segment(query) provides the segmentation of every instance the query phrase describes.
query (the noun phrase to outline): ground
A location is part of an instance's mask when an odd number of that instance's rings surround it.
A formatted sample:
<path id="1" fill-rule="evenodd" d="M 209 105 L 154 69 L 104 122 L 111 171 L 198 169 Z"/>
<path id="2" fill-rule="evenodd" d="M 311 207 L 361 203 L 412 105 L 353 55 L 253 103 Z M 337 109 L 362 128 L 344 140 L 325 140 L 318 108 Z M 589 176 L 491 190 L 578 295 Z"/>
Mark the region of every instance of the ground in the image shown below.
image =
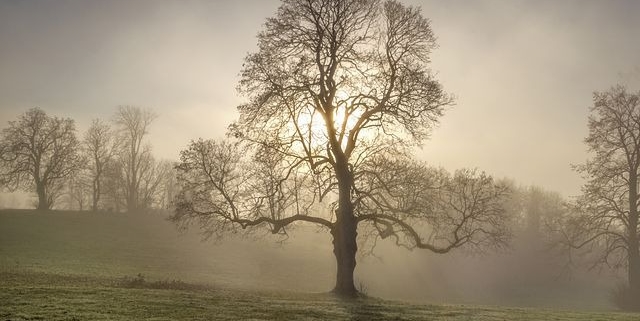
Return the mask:
<path id="1" fill-rule="evenodd" d="M 253 267 L 265 261 L 243 261 L 243 256 L 256 256 L 255 249 L 236 245 L 236 253 L 216 252 L 209 248 L 194 249 L 200 242 L 178 235 L 170 224 L 149 214 L 140 214 L 135 217 L 112 213 L 91 214 L 68 212 L 0 211 L 0 320 L 279 320 L 640 320 L 640 315 L 609 311 L 591 312 L 492 306 L 415 304 L 369 297 L 350 301 L 341 300 L 326 292 L 302 286 L 297 290 L 270 287 L 269 284 L 286 282 L 276 277 L 279 273 Z M 285 276 L 301 268 L 313 272 L 315 267 L 299 262 L 287 262 Z M 278 254 L 257 246 L 258 250 L 271 256 Z M 237 257 L 225 261 L 223 253 Z M 213 258 L 203 256 L 207 250 Z M 239 270 L 245 278 L 236 277 Z M 261 278 L 273 280 L 254 281 Z"/>

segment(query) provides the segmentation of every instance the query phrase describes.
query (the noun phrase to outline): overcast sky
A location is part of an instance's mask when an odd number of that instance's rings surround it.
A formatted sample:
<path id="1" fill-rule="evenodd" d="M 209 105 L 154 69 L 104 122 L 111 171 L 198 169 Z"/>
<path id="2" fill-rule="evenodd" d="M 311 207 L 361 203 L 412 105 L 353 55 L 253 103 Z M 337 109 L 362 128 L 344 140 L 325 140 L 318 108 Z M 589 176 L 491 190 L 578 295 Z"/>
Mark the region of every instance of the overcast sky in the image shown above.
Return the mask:
<path id="1" fill-rule="evenodd" d="M 553 1 L 445 1 L 407 0 L 401 2 L 422 7 L 423 14 L 430 19 L 440 47 L 432 55 L 433 68 L 447 91 L 457 96 L 457 103 L 445 115 L 432 137 L 417 154 L 422 159 L 451 170 L 462 167 L 476 167 L 499 177 L 510 177 L 522 184 L 536 184 L 569 196 L 578 194 L 582 181 L 569 164 L 584 162 L 586 155 L 583 140 L 587 133 L 586 122 L 593 91 L 602 91 L 620 82 L 635 90 L 640 89 L 640 1 Z M 80 130 L 85 130 L 93 117 L 109 119 L 118 105 L 127 104 L 153 108 L 160 116 L 151 128 L 150 137 L 157 157 L 174 159 L 191 138 L 220 138 L 236 115 L 236 106 L 242 102 L 235 89 L 243 57 L 256 49 L 256 37 L 266 17 L 272 16 L 279 3 L 275 0 L 217 1 L 34 1 L 0 0 L 0 128 L 29 108 L 37 106 L 53 115 L 75 118 Z"/>

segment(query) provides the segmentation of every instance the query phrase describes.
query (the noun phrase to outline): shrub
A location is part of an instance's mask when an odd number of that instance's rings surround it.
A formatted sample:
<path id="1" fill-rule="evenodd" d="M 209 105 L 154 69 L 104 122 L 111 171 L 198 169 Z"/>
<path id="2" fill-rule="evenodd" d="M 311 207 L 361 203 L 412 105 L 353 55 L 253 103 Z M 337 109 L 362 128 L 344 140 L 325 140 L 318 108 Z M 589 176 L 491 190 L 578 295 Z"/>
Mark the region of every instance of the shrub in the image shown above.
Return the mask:
<path id="1" fill-rule="evenodd" d="M 139 273 L 137 276 L 133 277 L 125 276 L 118 282 L 117 286 L 127 288 L 161 289 L 174 290 L 186 290 L 190 291 L 195 290 L 210 290 L 213 288 L 207 285 L 186 283 L 180 280 L 167 280 L 155 281 L 151 282 L 146 280 L 143 274 Z"/>
<path id="2" fill-rule="evenodd" d="M 143 288 L 146 282 L 143 274 L 139 273 L 136 277 L 131 277 L 127 276 L 123 277 L 119 284 L 121 287 L 130 288 Z"/>

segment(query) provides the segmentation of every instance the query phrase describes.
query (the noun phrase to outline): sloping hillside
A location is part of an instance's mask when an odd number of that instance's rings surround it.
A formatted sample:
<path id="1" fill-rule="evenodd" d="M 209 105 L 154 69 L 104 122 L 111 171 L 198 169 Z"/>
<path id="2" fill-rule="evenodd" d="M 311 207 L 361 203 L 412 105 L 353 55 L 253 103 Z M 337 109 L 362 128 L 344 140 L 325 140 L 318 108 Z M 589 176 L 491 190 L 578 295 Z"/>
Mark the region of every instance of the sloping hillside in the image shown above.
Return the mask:
<path id="1" fill-rule="evenodd" d="M 59 211 L 45 212 L 22 210 L 0 210 L 0 267 L 26 269 L 37 272 L 113 277 L 132 276 L 142 274 L 151 279 L 177 279 L 192 282 L 221 284 L 244 288 L 299 289 L 303 291 L 325 291 L 329 289 L 333 280 L 333 261 L 329 242 L 305 242 L 304 246 L 292 242 L 282 247 L 270 238 L 255 236 L 250 240 L 231 238 L 221 242 L 201 242 L 202 237 L 194 232 L 186 233 L 181 232 L 161 214 L 139 214 L 72 212 Z"/>
<path id="2" fill-rule="evenodd" d="M 527 308 L 486 307 L 470 305 L 435 305 L 413 304 L 369 298 L 345 302 L 326 293 L 333 281 L 333 261 L 329 241 L 323 233 L 303 233 L 284 246 L 276 245 L 271 238 L 231 239 L 219 244 L 208 242 L 203 243 L 198 235 L 180 232 L 160 214 L 134 214 L 67 212 L 42 212 L 22 210 L 0 210 L 0 317 L 4 320 L 136 320 L 144 319 L 163 320 L 233 320 L 242 319 L 265 320 L 281 319 L 314 320 L 636 320 L 639 315 L 607 312 L 574 312 Z M 378 279 L 396 279 L 408 270 L 399 270 L 396 276 L 377 272 Z M 365 272 L 372 266 L 365 264 Z"/>
<path id="3" fill-rule="evenodd" d="M 313 228 L 291 233 L 290 238 L 280 245 L 271 234 L 229 237 L 217 243 L 211 240 L 204 243 L 196 228 L 186 233 L 181 232 L 162 214 L 139 213 L 135 214 L 75 212 L 63 211 L 41 212 L 29 210 L 0 210 L 0 270 L 115 279 L 140 275 L 151 281 L 171 280 L 238 289 L 282 290 L 312 293 L 321 293 L 329 291 L 334 283 L 335 264 L 328 232 L 313 233 Z M 456 253 L 439 256 L 423 251 L 411 252 L 387 242 L 379 242 L 376 253 L 379 257 L 360 257 L 356 269 L 357 285 L 366 289 L 370 295 L 382 298 L 420 303 L 453 303 L 551 307 L 576 309 L 607 310 L 612 308 L 608 300 L 609 290 L 616 284 L 599 276 L 565 286 L 558 280 L 558 287 L 550 288 L 545 285 L 535 288 L 521 286 L 515 277 L 527 278 L 503 256 L 472 258 Z"/>

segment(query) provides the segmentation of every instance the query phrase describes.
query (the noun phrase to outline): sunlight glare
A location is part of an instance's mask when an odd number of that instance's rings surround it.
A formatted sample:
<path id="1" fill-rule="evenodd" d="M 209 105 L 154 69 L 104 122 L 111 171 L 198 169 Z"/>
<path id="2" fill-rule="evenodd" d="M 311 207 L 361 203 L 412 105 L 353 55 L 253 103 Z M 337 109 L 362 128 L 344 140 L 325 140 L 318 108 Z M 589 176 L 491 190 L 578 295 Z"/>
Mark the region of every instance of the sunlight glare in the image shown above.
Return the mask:
<path id="1" fill-rule="evenodd" d="M 314 109 L 311 108 L 300 111 L 294 122 L 298 125 L 293 124 L 291 129 L 295 132 L 299 132 L 299 136 L 302 136 L 306 144 L 314 147 L 325 146 L 328 141 L 328 132 L 326 126 L 326 122 L 322 115 Z M 339 141 L 341 136 L 344 137 L 342 141 L 343 149 L 346 145 L 346 138 L 356 125 L 360 117 L 365 111 L 359 108 L 351 108 L 351 100 L 349 95 L 343 92 L 338 92 L 333 103 L 338 107 L 333 110 L 333 127 L 336 133 L 336 137 Z M 361 137 L 365 133 L 361 133 Z"/>

